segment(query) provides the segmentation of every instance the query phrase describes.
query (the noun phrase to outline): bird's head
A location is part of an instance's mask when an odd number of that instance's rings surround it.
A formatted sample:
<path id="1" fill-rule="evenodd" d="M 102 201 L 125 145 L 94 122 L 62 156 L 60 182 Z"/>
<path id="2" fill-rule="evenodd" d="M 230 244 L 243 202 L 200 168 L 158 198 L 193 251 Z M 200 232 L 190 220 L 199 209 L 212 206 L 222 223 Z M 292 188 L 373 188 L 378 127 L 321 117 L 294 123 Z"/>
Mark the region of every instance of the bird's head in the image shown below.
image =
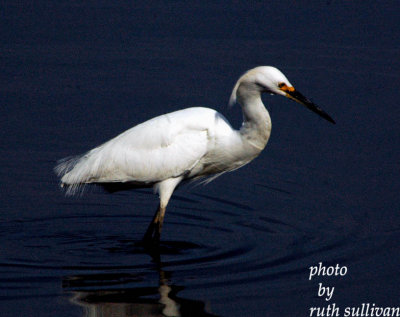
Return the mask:
<path id="1" fill-rule="evenodd" d="M 335 122 L 328 114 L 299 92 L 293 86 L 282 72 L 276 68 L 271 66 L 260 66 L 248 71 L 240 77 L 233 89 L 230 99 L 229 104 L 232 105 L 239 99 L 246 98 L 253 96 L 258 96 L 262 93 L 267 93 L 285 96 L 303 105 L 335 125 Z"/>

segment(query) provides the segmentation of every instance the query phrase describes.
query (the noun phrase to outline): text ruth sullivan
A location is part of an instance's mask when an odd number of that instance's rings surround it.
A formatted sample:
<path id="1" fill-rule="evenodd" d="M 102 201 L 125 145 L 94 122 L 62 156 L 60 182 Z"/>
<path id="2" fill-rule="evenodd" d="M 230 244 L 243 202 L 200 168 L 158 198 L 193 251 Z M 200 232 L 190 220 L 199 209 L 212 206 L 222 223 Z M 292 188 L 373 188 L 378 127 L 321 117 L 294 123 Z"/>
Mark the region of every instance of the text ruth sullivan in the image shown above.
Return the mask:
<path id="1" fill-rule="evenodd" d="M 400 316 L 400 307 L 380 307 L 373 303 L 363 303 L 359 306 L 355 307 L 345 307 L 343 316 L 346 317 L 354 316 L 361 317 L 371 317 L 394 316 Z M 324 307 L 310 307 L 310 316 L 342 316 L 339 307 L 337 307 L 335 303 L 328 305 Z"/>
<path id="2" fill-rule="evenodd" d="M 361 305 L 352 307 L 348 306 L 343 310 L 334 303 L 321 307 L 310 307 L 310 317 L 328 316 L 363 317 L 400 316 L 400 307 L 382 307 L 373 303 L 362 303 Z M 321 261 L 317 265 L 309 267 L 309 281 L 316 277 L 322 276 L 331 277 L 344 277 L 347 273 L 347 267 L 336 264 L 336 266 L 325 266 Z M 336 287 L 330 286 L 326 286 L 322 283 L 318 283 L 318 292 L 317 294 L 319 298 L 323 298 L 327 301 L 331 301 Z"/>

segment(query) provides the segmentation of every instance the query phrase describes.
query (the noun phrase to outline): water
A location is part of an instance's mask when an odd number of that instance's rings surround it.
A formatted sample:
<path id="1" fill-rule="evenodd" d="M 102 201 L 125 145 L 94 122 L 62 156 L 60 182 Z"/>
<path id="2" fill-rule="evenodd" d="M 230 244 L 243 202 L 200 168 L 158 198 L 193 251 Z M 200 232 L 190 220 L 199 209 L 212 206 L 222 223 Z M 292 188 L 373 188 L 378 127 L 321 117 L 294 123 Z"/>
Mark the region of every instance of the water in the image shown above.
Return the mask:
<path id="1" fill-rule="evenodd" d="M 116 2 L 20 2 L 6 1 L 2 4 L 0 96 L 1 131 L 0 166 L 1 189 L 0 232 L 0 316 L 309 316 L 311 307 L 324 307 L 335 302 L 343 315 L 345 307 L 360 307 L 363 302 L 386 308 L 399 306 L 399 176 L 400 139 L 399 126 L 399 45 L 398 2 L 352 1 L 333 1 L 297 4 L 283 1 L 275 4 L 238 2 L 154 2 L 132 5 Z M 220 110 L 236 127 L 240 125 L 240 109 L 226 107 L 232 87 L 242 72 L 257 65 L 273 65 L 279 67 L 302 93 L 312 98 L 338 122 L 335 127 L 285 98 L 266 96 L 264 100 L 271 114 L 273 126 L 270 142 L 261 156 L 244 168 L 222 176 L 206 186 L 188 186 L 177 189 L 168 208 L 160 252 L 148 252 L 139 243 L 157 205 L 157 197 L 149 190 L 120 192 L 110 195 L 98 190 L 90 190 L 83 197 L 65 198 L 52 171 L 57 159 L 84 152 L 132 126 L 156 115 L 190 106 L 204 105 Z M 321 262 L 326 266 L 339 264 L 349 269 L 344 277 L 309 277 L 309 267 Z M 330 301 L 317 296 L 319 284 L 336 288 Z"/>

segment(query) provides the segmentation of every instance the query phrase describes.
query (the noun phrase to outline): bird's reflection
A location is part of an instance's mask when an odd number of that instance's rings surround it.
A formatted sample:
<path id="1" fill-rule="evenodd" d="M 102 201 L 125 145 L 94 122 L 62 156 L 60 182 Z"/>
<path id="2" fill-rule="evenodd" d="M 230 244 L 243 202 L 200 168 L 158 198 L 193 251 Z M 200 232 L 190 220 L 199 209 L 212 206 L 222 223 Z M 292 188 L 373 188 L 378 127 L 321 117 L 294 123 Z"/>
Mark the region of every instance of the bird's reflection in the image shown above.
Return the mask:
<path id="1" fill-rule="evenodd" d="M 203 302 L 194 300 L 180 298 L 176 294 L 185 287 L 172 285 L 170 279 L 172 273 L 163 270 L 159 252 L 152 250 L 151 255 L 156 265 L 154 269 L 157 273 L 159 277 L 158 282 L 158 286 L 153 287 L 143 286 L 146 282 L 145 276 L 140 274 L 120 273 L 110 273 L 79 275 L 70 276 L 63 279 L 63 288 L 67 291 L 72 292 L 73 296 L 71 300 L 74 303 L 84 308 L 84 317 L 121 317 L 154 316 L 217 316 L 208 312 L 209 310 Z M 119 287 L 124 284 L 131 285 L 127 288 Z M 139 287 L 134 287 L 136 283 Z"/>

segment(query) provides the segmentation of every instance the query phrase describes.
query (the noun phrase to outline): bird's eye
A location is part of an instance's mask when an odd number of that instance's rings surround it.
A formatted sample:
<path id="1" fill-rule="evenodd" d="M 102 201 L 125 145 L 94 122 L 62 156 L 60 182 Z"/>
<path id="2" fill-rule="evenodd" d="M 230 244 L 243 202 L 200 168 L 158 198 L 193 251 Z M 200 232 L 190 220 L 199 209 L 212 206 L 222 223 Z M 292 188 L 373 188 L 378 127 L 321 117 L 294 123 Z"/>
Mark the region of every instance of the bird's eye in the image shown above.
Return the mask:
<path id="1" fill-rule="evenodd" d="M 280 88 L 284 88 L 282 87 L 286 86 L 286 84 L 282 82 L 278 84 L 279 89 Z"/>

